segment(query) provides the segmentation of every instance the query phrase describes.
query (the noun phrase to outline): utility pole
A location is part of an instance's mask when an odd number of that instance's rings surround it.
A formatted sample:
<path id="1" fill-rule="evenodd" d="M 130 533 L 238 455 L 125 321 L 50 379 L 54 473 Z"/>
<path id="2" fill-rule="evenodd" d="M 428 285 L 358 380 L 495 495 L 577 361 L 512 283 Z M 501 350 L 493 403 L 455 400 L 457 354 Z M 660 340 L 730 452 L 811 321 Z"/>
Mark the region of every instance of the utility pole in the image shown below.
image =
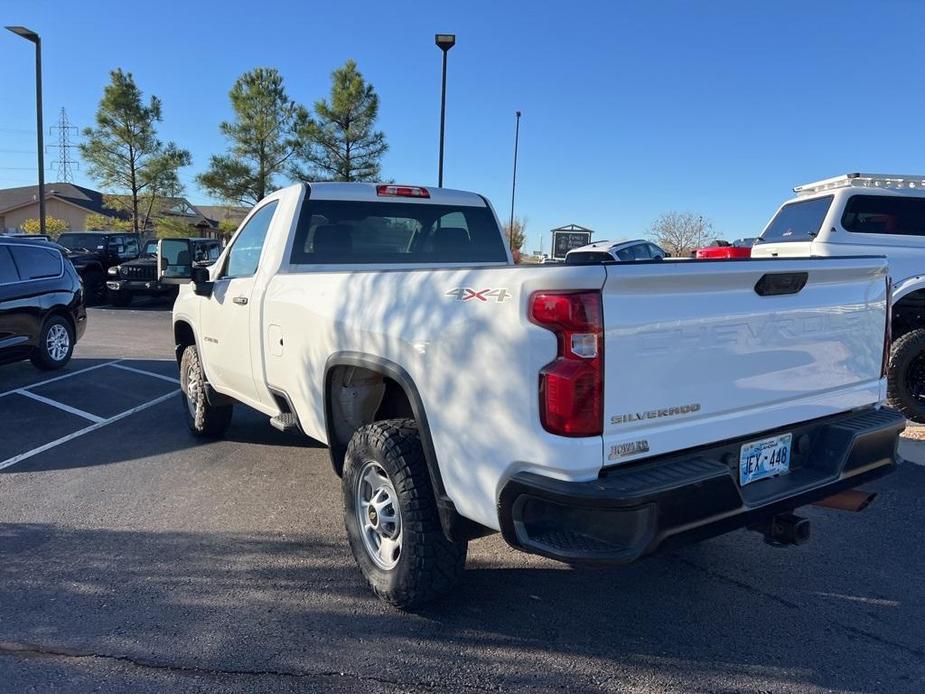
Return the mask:
<path id="1" fill-rule="evenodd" d="M 51 126 L 50 131 L 57 131 L 58 137 L 58 144 L 48 146 L 59 149 L 58 158 L 54 163 L 56 167 L 58 181 L 67 182 L 71 182 L 72 178 L 72 167 L 80 167 L 77 161 L 70 158 L 70 149 L 74 146 L 70 144 L 70 136 L 77 133 L 78 129 L 71 124 L 64 108 L 62 106 L 57 125 Z"/>
<path id="2" fill-rule="evenodd" d="M 519 122 L 522 115 L 520 111 L 515 111 L 516 118 L 514 152 L 512 186 L 511 207 L 509 233 L 509 245 L 512 245 L 513 240 L 514 222 L 514 209 L 516 186 L 516 178 L 519 140 Z M 515 249 L 511 248 L 512 252 Z"/>

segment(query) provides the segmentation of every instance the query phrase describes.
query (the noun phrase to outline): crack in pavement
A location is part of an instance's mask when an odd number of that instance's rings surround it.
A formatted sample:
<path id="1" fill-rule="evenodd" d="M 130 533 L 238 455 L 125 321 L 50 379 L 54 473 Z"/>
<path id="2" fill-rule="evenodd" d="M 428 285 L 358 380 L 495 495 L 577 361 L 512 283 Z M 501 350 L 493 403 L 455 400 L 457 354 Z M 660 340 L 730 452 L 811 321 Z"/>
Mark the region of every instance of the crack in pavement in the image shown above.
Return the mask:
<path id="1" fill-rule="evenodd" d="M 797 603 L 777 595 L 763 591 L 753 585 L 718 572 L 681 557 L 675 556 L 677 560 L 692 568 L 696 569 L 711 577 L 731 584 L 757 595 L 773 601 L 791 609 L 802 610 L 802 606 Z M 832 623 L 856 635 L 867 638 L 885 646 L 896 648 L 921 658 L 925 656 L 925 650 L 916 648 L 907 644 L 890 640 L 861 628 L 846 624 L 838 620 L 829 618 Z"/>
<path id="2" fill-rule="evenodd" d="M 447 686 L 435 683 L 395 680 L 340 671 L 293 671 L 268 669 L 262 670 L 256 669 L 214 668 L 192 665 L 178 665 L 124 655 L 103 654 L 66 648 L 48 648 L 34 644 L 0 641 L 0 657 L 12 657 L 81 660 L 98 660 L 124 664 L 134 667 L 186 675 L 274 677 L 298 679 L 309 678 L 342 678 L 370 682 L 397 687 L 414 687 L 439 691 L 444 691 Z M 498 689 L 457 683 L 457 688 L 476 691 L 496 691 Z"/>

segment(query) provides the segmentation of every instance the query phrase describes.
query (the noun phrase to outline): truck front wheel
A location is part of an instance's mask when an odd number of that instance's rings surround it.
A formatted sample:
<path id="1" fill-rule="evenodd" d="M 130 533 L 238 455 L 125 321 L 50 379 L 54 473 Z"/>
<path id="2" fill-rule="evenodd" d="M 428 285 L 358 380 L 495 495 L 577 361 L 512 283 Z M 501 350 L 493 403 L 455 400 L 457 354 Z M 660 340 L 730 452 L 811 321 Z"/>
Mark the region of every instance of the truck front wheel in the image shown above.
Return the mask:
<path id="1" fill-rule="evenodd" d="M 215 438 L 223 436 L 230 423 L 233 411 L 233 405 L 217 406 L 209 403 L 206 393 L 206 381 L 196 345 L 186 346 L 181 358 L 180 369 L 181 388 L 188 427 L 195 436 Z"/>
<path id="2" fill-rule="evenodd" d="M 917 329 L 904 334 L 893 343 L 890 356 L 888 376 L 888 396 L 890 405 L 901 412 L 909 419 L 918 423 L 925 423 L 925 329 Z"/>
<path id="3" fill-rule="evenodd" d="M 352 553 L 367 583 L 379 598 L 399 608 L 411 608 L 448 594 L 454 587 L 464 571 L 467 542 L 450 542 L 443 533 L 417 427 L 413 420 L 396 419 L 377 422 L 358 429 L 350 440 L 346 453 L 342 484 L 345 522 Z"/>

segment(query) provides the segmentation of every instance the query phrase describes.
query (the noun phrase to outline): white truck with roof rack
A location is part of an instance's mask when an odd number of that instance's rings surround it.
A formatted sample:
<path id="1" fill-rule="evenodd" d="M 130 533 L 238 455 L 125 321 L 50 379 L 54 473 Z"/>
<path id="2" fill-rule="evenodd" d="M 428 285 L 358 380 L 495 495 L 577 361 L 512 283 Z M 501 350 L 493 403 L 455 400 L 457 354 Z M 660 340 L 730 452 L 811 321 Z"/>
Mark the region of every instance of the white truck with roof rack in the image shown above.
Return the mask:
<path id="1" fill-rule="evenodd" d="M 752 249 L 752 258 L 826 257 L 872 255 L 887 257 L 892 283 L 892 347 L 889 366 L 889 400 L 892 405 L 914 421 L 925 424 L 925 175 L 850 173 L 794 187 L 797 196 L 780 207 Z"/>
<path id="2" fill-rule="evenodd" d="M 469 540 L 498 530 L 513 547 L 572 563 L 627 563 L 654 551 L 747 526 L 782 544 L 805 541 L 809 522 L 791 513 L 804 504 L 851 505 L 853 487 L 892 471 L 904 417 L 882 406 L 887 300 L 886 263 L 878 258 L 797 259 L 672 263 L 657 260 L 548 268 L 514 264 L 490 204 L 479 194 L 425 187 L 358 183 L 314 183 L 291 186 L 270 195 L 252 210 L 212 267 L 192 267 L 187 239 L 162 240 L 157 265 L 164 280 L 184 284 L 173 309 L 173 324 L 187 423 L 198 436 L 221 436 L 237 402 L 262 411 L 277 428 L 297 430 L 328 445 L 334 472 L 341 476 L 346 529 L 355 560 L 373 591 L 392 604 L 409 607 L 450 591 L 463 570 Z"/>

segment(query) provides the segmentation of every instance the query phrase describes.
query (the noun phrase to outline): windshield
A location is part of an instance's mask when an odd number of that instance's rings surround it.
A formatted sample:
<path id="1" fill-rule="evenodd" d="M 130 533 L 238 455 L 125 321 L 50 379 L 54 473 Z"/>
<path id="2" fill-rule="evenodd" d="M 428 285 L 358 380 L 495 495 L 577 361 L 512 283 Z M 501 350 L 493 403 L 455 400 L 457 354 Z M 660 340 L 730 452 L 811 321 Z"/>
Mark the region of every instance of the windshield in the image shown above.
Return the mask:
<path id="1" fill-rule="evenodd" d="M 774 242 L 810 241 L 818 234 L 833 199 L 833 195 L 791 203 L 783 206 L 764 231 L 758 241 L 763 243 Z"/>
<path id="2" fill-rule="evenodd" d="M 141 255 L 148 256 L 157 256 L 157 249 L 158 241 L 150 241 L 145 244 Z"/>
<path id="3" fill-rule="evenodd" d="M 105 247 L 105 237 L 93 234 L 65 233 L 58 238 L 58 243 L 69 250 L 84 250 L 88 251 L 101 250 Z"/>

